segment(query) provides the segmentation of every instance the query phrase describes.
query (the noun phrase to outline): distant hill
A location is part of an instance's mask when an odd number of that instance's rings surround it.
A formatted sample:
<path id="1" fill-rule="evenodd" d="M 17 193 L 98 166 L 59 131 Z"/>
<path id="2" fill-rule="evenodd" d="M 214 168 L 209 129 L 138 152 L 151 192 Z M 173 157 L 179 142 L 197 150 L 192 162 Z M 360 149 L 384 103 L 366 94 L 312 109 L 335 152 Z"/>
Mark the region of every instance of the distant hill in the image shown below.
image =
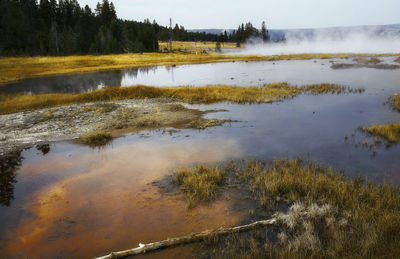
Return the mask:
<path id="1" fill-rule="evenodd" d="M 281 39 L 284 33 L 287 39 L 310 40 L 321 36 L 330 38 L 335 39 L 339 39 L 344 38 L 349 35 L 355 33 L 366 34 L 372 37 L 400 37 L 400 24 L 394 24 L 392 25 L 359 26 L 339 27 L 335 27 L 312 29 L 313 28 L 307 29 L 273 29 L 269 30 L 270 35 L 271 39 L 275 41 Z M 198 29 L 196 30 L 189 30 L 187 31 L 200 32 L 204 32 L 214 34 L 219 34 L 225 31 L 224 29 Z M 227 29 L 227 34 L 231 33 L 234 29 Z"/>

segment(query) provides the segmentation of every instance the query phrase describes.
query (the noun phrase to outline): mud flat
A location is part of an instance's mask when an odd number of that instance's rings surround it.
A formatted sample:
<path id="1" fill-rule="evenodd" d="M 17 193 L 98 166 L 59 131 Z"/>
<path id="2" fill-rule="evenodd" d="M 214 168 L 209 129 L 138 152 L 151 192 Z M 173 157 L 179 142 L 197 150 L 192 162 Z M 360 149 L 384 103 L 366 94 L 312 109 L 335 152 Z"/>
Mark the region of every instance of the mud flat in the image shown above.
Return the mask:
<path id="1" fill-rule="evenodd" d="M 3 155 L 14 150 L 31 146 L 39 143 L 56 141 L 77 139 L 92 132 L 101 131 L 109 132 L 114 136 L 118 136 L 125 132 L 132 132 L 147 129 L 156 129 L 168 127 L 181 128 L 194 128 L 203 129 L 208 127 L 220 125 L 226 121 L 204 119 L 203 115 L 213 111 L 200 111 L 196 109 L 190 109 L 178 103 L 168 103 L 167 100 L 159 99 L 153 99 L 151 100 L 127 100 L 79 104 L 10 114 L 0 116 L 0 123 L 1 127 L 0 136 L 0 155 Z"/>

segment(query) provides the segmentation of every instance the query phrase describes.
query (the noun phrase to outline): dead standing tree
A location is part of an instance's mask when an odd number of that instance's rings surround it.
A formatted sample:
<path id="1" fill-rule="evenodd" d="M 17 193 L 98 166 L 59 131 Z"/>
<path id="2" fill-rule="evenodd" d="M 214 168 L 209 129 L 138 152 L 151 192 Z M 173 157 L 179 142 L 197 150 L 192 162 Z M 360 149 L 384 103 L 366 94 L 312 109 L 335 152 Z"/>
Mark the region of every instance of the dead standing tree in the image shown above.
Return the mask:
<path id="1" fill-rule="evenodd" d="M 172 18 L 170 18 L 170 22 L 169 33 L 169 51 L 172 52 L 172 39 L 173 35 L 172 30 Z"/>

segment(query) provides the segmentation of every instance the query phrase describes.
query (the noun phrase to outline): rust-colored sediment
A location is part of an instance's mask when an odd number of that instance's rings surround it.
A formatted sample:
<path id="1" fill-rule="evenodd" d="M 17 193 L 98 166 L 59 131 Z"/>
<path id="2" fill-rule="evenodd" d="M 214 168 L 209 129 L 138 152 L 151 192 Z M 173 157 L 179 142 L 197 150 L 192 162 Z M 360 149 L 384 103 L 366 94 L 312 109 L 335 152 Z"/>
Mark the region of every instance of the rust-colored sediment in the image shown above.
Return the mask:
<path id="1" fill-rule="evenodd" d="M 82 163 L 87 168 L 80 169 L 80 173 L 66 177 L 41 191 L 28 204 L 38 204 L 28 208 L 33 216 L 23 218 L 17 228 L 10 231 L 9 240 L 4 245 L 6 255 L 20 255 L 32 258 L 60 258 L 83 257 L 88 258 L 136 246 L 140 242 L 145 243 L 213 228 L 238 224 L 241 215 L 231 215 L 229 200 L 222 199 L 214 203 L 188 210 L 187 203 L 182 196 L 161 195 L 158 188 L 149 183 L 169 173 L 171 168 L 199 163 L 215 162 L 231 157 L 238 157 L 240 153 L 234 141 L 225 141 L 221 143 L 196 143 L 192 142 L 150 145 L 145 143 L 114 149 L 108 149 L 74 158 L 76 164 Z M 35 172 L 36 167 L 40 166 L 40 171 L 46 171 L 46 167 L 54 169 L 54 161 L 49 160 L 36 164 L 25 165 L 23 172 Z M 188 255 L 191 249 L 173 250 L 171 256 Z M 69 163 L 62 163 L 67 171 Z M 164 254 L 158 254 L 161 258 Z"/>

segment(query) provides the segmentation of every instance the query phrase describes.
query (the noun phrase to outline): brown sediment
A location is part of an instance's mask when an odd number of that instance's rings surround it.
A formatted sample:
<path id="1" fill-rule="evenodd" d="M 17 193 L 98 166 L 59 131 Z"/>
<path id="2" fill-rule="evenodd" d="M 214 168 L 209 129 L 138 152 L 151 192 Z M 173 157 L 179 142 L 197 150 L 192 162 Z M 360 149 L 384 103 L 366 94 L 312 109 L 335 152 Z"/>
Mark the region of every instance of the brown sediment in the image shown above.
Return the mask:
<path id="1" fill-rule="evenodd" d="M 225 139 L 220 142 L 194 141 L 182 143 L 160 143 L 156 145 L 148 145 L 148 143 L 138 143 L 133 146 L 128 145 L 120 148 L 103 150 L 99 161 L 97 152 L 81 154 L 66 159 L 61 153 L 50 160 L 26 163 L 20 174 L 33 175 L 46 175 L 61 179 L 42 188 L 36 193 L 26 197 L 23 205 L 26 213 L 17 223 L 15 229 L 8 229 L 8 237 L 2 244 L 2 256 L 22 255 L 31 258 L 77 257 L 82 258 L 90 258 L 104 254 L 110 250 L 123 250 L 141 242 L 150 242 L 170 236 L 177 236 L 206 229 L 236 225 L 241 220 L 241 214 L 232 214 L 230 200 L 222 199 L 212 204 L 188 210 L 187 205 L 180 195 L 162 195 L 158 188 L 150 183 L 168 173 L 170 168 L 177 166 L 189 166 L 194 163 L 203 162 L 210 163 L 241 155 L 238 146 L 234 140 Z M 79 163 L 79 168 L 68 174 L 70 168 Z"/>

